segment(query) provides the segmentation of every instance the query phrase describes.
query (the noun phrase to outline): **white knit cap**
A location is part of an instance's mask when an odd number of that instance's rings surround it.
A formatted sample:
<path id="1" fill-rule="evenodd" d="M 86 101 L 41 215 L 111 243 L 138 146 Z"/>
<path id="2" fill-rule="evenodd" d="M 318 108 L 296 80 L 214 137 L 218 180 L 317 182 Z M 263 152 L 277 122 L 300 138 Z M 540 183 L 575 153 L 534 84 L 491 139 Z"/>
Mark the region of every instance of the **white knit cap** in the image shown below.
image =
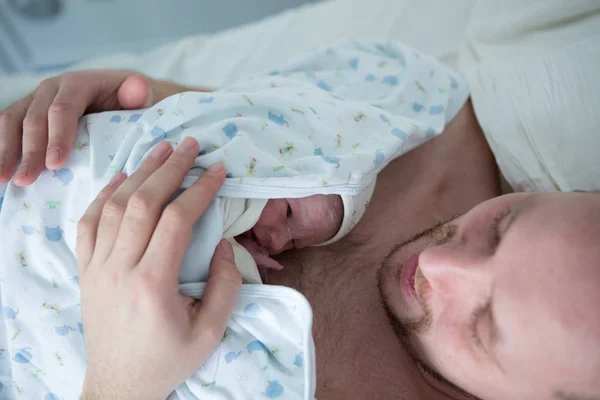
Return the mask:
<path id="1" fill-rule="evenodd" d="M 376 178 L 374 178 L 373 181 L 363 188 L 358 194 L 353 196 L 347 195 L 339 195 L 342 199 L 344 211 L 343 221 L 339 230 L 333 237 L 325 242 L 315 245 L 316 246 L 324 246 L 336 242 L 345 236 L 357 225 L 365 211 L 371 198 L 375 188 Z"/>

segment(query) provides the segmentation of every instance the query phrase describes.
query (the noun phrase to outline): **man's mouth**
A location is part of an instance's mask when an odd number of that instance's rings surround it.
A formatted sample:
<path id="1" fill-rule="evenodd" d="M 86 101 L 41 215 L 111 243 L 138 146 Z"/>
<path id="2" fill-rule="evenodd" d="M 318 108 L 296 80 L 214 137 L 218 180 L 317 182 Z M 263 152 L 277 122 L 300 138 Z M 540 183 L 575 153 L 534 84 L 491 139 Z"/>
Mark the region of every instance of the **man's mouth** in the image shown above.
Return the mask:
<path id="1" fill-rule="evenodd" d="M 418 252 L 410 256 L 405 262 L 402 268 L 400 279 L 402 288 L 405 293 L 409 296 L 413 298 L 417 299 L 417 295 L 415 287 L 415 277 L 418 266 L 418 259 L 421 252 Z"/>

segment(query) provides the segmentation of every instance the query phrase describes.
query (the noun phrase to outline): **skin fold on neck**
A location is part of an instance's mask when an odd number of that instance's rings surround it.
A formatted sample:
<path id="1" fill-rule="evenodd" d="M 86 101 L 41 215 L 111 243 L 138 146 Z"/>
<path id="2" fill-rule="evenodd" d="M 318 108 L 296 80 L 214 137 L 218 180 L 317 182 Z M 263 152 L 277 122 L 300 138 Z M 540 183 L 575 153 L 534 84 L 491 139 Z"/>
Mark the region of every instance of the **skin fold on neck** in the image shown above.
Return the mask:
<path id="1" fill-rule="evenodd" d="M 451 399 L 432 387 L 421 376 L 390 327 L 381 305 L 376 283 L 376 272 L 382 261 L 397 244 L 403 242 L 414 234 L 452 216 L 463 213 L 484 200 L 500 195 L 500 188 L 496 164 L 474 115 L 471 103 L 467 103 L 439 136 L 392 162 L 380 175 L 368 209 L 359 224 L 348 236 L 330 246 L 310 248 L 283 253 L 278 259 L 285 267 L 281 272 L 269 271 L 268 283 L 296 288 L 308 298 L 314 313 L 314 335 L 317 357 L 317 399 Z"/>

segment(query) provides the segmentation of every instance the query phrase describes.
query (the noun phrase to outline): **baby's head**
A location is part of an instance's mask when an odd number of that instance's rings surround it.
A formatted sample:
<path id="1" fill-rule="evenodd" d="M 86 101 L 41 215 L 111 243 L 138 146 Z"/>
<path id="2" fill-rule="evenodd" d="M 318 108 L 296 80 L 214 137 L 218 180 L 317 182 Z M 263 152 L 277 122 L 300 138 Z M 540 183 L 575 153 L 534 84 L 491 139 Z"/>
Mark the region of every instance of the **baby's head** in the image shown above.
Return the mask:
<path id="1" fill-rule="evenodd" d="M 375 179 L 356 196 L 325 195 L 320 194 L 301 198 L 273 199 L 268 200 L 256 224 L 248 231 L 237 237 L 239 243 L 247 249 L 259 266 L 268 268 L 281 269 L 281 265 L 270 257 L 290 249 L 332 243 L 344 237 L 354 226 L 362 216 L 374 189 Z"/>
<path id="2" fill-rule="evenodd" d="M 274 255 L 293 248 L 301 248 L 326 242 L 334 236 L 340 229 L 344 215 L 343 201 L 339 195 L 314 195 L 310 197 L 282 199 L 269 199 L 259 219 L 251 231 L 256 242 L 267 251 L 269 255 Z"/>
<path id="3" fill-rule="evenodd" d="M 278 262 L 270 257 L 293 248 L 300 248 L 324 243 L 333 238 L 340 230 L 344 217 L 344 204 L 340 195 L 322 195 L 318 194 L 302 198 L 272 199 L 268 200 L 256 224 L 249 230 L 237 237 L 238 242 L 250 253 L 259 267 L 275 269 L 279 270 L 283 268 Z"/>

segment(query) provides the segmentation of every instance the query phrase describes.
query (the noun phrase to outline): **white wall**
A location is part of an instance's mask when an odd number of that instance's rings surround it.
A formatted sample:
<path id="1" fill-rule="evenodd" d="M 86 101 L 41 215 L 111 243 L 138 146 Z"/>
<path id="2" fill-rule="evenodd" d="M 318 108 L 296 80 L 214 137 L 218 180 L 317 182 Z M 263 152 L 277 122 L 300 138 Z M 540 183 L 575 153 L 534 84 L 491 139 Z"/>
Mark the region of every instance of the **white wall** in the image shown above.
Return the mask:
<path id="1" fill-rule="evenodd" d="M 25 72 L 36 72 L 67 65 L 86 58 L 119 51 L 143 51 L 190 34 L 211 33 L 254 20 L 286 9 L 317 0 L 1 0 L 0 5 L 0 73 Z M 31 16 L 38 10 L 52 14 L 54 4 L 60 11 L 54 15 Z"/>

